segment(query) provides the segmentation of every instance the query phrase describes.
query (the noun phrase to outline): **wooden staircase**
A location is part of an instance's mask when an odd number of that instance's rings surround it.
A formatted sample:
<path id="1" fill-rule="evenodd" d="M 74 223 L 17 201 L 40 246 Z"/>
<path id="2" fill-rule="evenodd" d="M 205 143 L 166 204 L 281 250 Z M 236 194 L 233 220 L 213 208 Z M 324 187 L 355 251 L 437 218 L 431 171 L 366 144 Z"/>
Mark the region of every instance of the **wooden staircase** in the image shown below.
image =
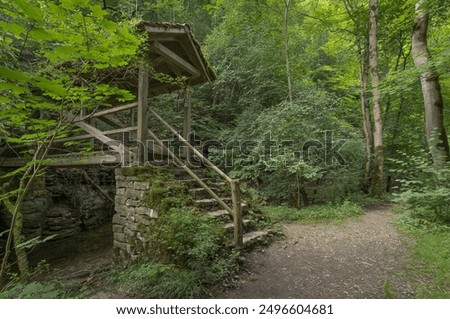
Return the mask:
<path id="1" fill-rule="evenodd" d="M 189 193 L 193 198 L 195 207 L 202 213 L 214 218 L 218 220 L 221 226 L 228 233 L 229 246 L 236 246 L 235 235 L 236 231 L 234 218 L 228 211 L 222 207 L 219 201 L 212 197 L 206 189 L 198 186 L 197 180 L 192 178 L 183 168 L 175 167 L 168 168 L 174 175 L 177 180 L 186 186 Z M 258 230 L 256 222 L 250 214 L 248 204 L 245 200 L 241 200 L 240 206 L 240 210 L 242 217 L 241 229 L 242 235 L 242 239 L 241 248 L 245 248 L 251 246 L 269 235 L 269 230 Z M 204 167 L 202 168 L 191 168 L 191 171 L 196 174 L 199 178 L 210 186 L 209 188 L 218 195 L 222 202 L 231 207 L 234 201 L 230 195 L 230 188 L 227 183 L 211 177 L 203 177 L 208 168 Z M 152 165 L 161 166 L 161 164 L 151 163 Z M 201 165 L 194 165 L 197 167 Z"/>

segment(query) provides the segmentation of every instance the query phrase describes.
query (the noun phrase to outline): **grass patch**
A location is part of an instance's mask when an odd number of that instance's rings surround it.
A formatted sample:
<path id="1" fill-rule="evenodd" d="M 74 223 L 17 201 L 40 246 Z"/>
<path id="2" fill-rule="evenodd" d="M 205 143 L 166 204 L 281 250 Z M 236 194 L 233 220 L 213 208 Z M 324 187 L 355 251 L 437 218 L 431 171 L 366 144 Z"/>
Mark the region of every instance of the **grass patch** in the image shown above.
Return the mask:
<path id="1" fill-rule="evenodd" d="M 394 286 L 390 280 L 385 280 L 383 283 L 383 293 L 385 298 L 388 299 L 393 299 L 397 298 L 397 293 L 394 287 Z"/>
<path id="2" fill-rule="evenodd" d="M 198 273 L 179 269 L 173 265 L 147 262 L 142 262 L 130 265 L 126 268 L 118 268 L 112 271 L 110 278 L 111 282 L 118 285 L 120 290 L 128 296 L 132 297 L 149 298 L 167 298 L 171 299 L 178 298 L 194 298 L 204 296 L 206 292 Z"/>
<path id="3" fill-rule="evenodd" d="M 263 211 L 269 218 L 272 222 L 293 222 L 298 221 L 306 223 L 331 222 L 336 222 L 343 221 L 348 218 L 360 216 L 363 211 L 362 207 L 359 205 L 345 200 L 342 204 L 332 204 L 312 206 L 300 209 L 297 209 L 285 206 L 267 206 L 263 208 Z"/>
<path id="4" fill-rule="evenodd" d="M 433 223 L 426 220 L 412 217 L 410 212 L 401 215 L 397 218 L 396 223 L 401 230 L 413 236 L 416 242 L 413 252 L 415 266 L 409 275 L 415 277 L 430 278 L 426 283 L 420 283 L 417 288 L 416 295 L 417 298 L 450 298 L 450 228 L 448 225 Z"/>

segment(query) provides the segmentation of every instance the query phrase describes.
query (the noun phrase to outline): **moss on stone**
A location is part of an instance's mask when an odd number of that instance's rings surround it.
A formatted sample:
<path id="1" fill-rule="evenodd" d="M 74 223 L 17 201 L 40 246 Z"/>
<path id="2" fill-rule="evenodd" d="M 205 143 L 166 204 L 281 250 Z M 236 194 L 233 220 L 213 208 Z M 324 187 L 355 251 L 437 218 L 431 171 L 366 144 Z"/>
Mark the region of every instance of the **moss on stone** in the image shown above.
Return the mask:
<path id="1" fill-rule="evenodd" d="M 146 192 L 145 202 L 147 206 L 156 210 L 158 214 L 162 214 L 173 208 L 179 208 L 189 206 L 192 204 L 193 200 L 186 186 L 178 181 L 172 172 L 165 168 L 148 165 L 137 167 L 130 167 L 122 168 L 121 171 L 124 176 L 133 176 L 137 178 L 141 181 L 149 182 L 149 188 Z"/>

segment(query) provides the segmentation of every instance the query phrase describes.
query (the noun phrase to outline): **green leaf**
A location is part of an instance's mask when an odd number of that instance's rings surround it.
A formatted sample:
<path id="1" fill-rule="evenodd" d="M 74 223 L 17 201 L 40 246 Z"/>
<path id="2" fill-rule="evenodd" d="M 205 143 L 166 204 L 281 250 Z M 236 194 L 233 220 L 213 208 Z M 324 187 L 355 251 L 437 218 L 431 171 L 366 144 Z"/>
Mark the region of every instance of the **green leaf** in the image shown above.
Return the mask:
<path id="1" fill-rule="evenodd" d="M 6 79 L 13 81 L 25 82 L 29 81 L 30 77 L 30 75 L 23 71 L 16 70 L 12 70 L 8 68 L 0 66 L 0 77 Z"/>
<path id="2" fill-rule="evenodd" d="M 31 2 L 33 1 L 19 0 L 14 0 L 13 3 L 18 6 L 27 17 L 36 22 L 40 23 L 44 23 L 43 14 L 42 16 L 42 11 Z"/>

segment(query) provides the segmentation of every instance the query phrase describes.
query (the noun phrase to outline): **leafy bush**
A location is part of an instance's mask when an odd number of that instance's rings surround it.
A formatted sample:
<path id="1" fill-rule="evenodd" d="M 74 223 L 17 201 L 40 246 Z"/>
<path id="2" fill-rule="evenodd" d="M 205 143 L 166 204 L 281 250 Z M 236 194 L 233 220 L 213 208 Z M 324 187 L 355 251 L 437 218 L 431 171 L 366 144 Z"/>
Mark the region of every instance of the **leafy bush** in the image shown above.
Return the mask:
<path id="1" fill-rule="evenodd" d="M 257 116 L 240 117 L 240 121 L 231 135 L 227 137 L 229 144 L 235 143 L 236 147 L 227 154 L 227 162 L 232 164 L 231 175 L 245 180 L 262 191 L 275 203 L 286 203 L 295 207 L 341 200 L 360 189 L 361 169 L 364 158 L 364 150 L 361 136 L 348 125 L 334 116 L 336 105 L 334 97 L 329 94 L 314 88 L 309 88 L 303 92 L 297 92 L 299 98 L 292 103 L 284 102 L 273 108 L 267 109 Z M 221 152 L 211 155 L 222 156 Z"/>
<path id="2" fill-rule="evenodd" d="M 15 298 L 20 299 L 54 299 L 63 298 L 67 297 L 67 292 L 63 289 L 61 284 L 57 282 L 52 281 L 46 282 L 22 282 L 18 280 L 13 280 L 8 283 L 0 292 L 0 299 L 11 299 Z"/>
<path id="3" fill-rule="evenodd" d="M 345 201 L 341 204 L 331 204 L 316 206 L 312 206 L 300 209 L 291 208 L 286 206 L 269 206 L 264 208 L 264 211 L 273 222 L 286 221 L 318 222 L 321 221 L 341 221 L 347 218 L 362 215 L 362 207 L 349 201 Z"/>
<path id="4" fill-rule="evenodd" d="M 9 275 L 9 279 L 6 285 L 0 289 L 0 299 L 51 299 L 74 298 L 83 298 L 87 296 L 87 290 L 84 286 L 80 289 L 76 291 L 69 290 L 60 282 L 56 280 L 43 280 L 45 281 L 36 280 L 37 277 L 48 271 L 49 267 L 48 263 L 45 261 L 41 261 L 36 267 L 28 276 L 26 279 L 20 278 L 18 274 L 14 273 Z"/>
<path id="5" fill-rule="evenodd" d="M 146 227 L 144 236 L 148 241 L 149 250 L 146 253 L 151 259 L 172 264 L 189 269 L 199 269 L 210 265 L 217 256 L 223 251 L 226 240 L 225 230 L 219 227 L 217 221 L 213 218 L 188 209 L 183 209 L 173 208 L 168 211 L 161 214 L 157 221 L 152 225 Z"/>
<path id="6" fill-rule="evenodd" d="M 411 215 L 419 220 L 435 223 L 450 224 L 450 164 L 433 165 L 429 156 L 424 154 L 420 154 L 408 157 L 404 153 L 402 158 L 408 158 L 408 160 L 398 159 L 393 161 L 394 165 L 393 172 L 401 176 L 397 181 L 402 185 L 398 188 L 399 192 L 395 196 L 394 201 L 401 203 L 410 205 Z"/>

